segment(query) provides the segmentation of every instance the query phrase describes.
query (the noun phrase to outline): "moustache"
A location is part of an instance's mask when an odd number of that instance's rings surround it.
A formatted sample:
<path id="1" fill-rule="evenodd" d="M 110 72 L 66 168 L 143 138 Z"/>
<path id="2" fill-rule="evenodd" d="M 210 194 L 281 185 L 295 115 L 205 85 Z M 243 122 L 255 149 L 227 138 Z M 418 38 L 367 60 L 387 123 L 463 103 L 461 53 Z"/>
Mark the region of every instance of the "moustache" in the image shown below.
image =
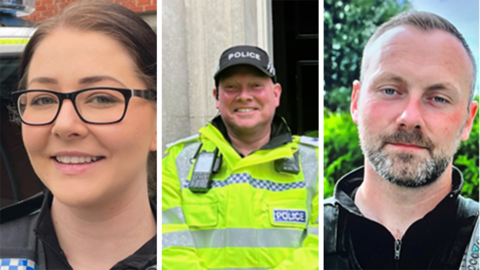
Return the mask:
<path id="1" fill-rule="evenodd" d="M 420 147 L 425 148 L 430 151 L 434 148 L 434 145 L 430 138 L 424 136 L 420 131 L 416 130 L 410 131 L 402 130 L 398 130 L 392 134 L 384 134 L 381 139 L 383 143 L 382 148 L 387 144 L 395 144 L 397 143 L 413 145 Z"/>

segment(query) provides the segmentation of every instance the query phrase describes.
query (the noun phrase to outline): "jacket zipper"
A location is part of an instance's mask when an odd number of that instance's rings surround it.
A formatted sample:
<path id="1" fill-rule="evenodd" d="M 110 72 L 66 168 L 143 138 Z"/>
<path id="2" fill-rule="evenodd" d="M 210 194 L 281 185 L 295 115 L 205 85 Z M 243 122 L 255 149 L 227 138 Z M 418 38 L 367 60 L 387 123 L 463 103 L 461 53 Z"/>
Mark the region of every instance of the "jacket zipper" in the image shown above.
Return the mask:
<path id="1" fill-rule="evenodd" d="M 397 262 L 400 258 L 401 245 L 402 243 L 400 239 L 396 239 L 398 240 L 395 240 L 395 246 L 394 248 L 395 254 L 394 258 Z"/>

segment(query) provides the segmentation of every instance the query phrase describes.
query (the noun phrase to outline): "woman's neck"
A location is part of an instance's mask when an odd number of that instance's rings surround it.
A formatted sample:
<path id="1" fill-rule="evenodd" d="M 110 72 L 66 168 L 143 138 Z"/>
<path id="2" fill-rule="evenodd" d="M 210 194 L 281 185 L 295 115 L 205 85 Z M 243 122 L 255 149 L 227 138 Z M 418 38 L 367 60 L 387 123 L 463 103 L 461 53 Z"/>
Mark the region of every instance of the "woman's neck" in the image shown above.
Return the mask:
<path id="1" fill-rule="evenodd" d="M 73 269 L 109 269 L 115 264 L 132 254 L 142 246 L 156 234 L 156 223 L 149 203 L 147 190 L 145 189 L 130 196 L 122 197 L 116 201 L 99 206 L 86 208 L 68 206 L 59 201 L 54 197 L 51 209 L 51 215 L 59 243 Z"/>

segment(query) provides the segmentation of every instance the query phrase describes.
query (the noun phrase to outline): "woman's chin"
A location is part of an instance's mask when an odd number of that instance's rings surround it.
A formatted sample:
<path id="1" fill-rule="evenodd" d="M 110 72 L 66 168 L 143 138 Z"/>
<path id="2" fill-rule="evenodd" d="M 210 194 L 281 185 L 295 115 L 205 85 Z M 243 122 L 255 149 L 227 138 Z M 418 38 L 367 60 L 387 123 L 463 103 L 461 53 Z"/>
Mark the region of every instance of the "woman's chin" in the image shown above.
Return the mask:
<path id="1" fill-rule="evenodd" d="M 97 207 L 106 201 L 105 196 L 101 196 L 93 192 L 86 190 L 76 189 L 78 190 L 60 190 L 50 189 L 55 199 L 59 201 L 63 205 L 74 208 L 86 208 Z"/>

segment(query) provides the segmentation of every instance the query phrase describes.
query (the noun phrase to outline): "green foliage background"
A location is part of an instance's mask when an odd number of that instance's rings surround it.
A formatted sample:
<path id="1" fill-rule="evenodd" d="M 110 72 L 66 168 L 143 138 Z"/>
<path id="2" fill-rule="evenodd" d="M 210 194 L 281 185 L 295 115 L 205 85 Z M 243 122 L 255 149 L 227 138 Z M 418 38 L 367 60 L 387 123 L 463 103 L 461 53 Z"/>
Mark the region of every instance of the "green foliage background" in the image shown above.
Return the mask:
<path id="1" fill-rule="evenodd" d="M 400 12 L 411 9 L 411 5 L 408 1 L 386 0 L 356 0 L 346 1 L 324 0 L 324 124 L 324 198 L 332 196 L 335 183 L 345 174 L 358 167 L 362 166 L 364 162 L 358 139 L 357 128 L 351 119 L 349 111 L 352 81 L 359 78 L 362 51 L 365 43 L 378 26 Z M 469 140 L 462 143 L 454 158 L 454 163 L 463 173 L 465 182 L 461 194 L 478 201 L 479 191 L 478 187 L 479 175 L 478 171 L 479 162 L 478 158 L 479 148 L 479 119 L 476 117 Z"/>
<path id="2" fill-rule="evenodd" d="M 324 106 L 332 112 L 340 112 L 349 110 L 351 87 L 353 81 L 359 78 L 362 53 L 365 44 L 378 26 L 387 21 L 396 14 L 411 8 L 410 2 L 406 1 L 401 5 L 395 0 L 348 0 L 344 1 L 332 0 L 324 0 L 324 7 Z"/>

